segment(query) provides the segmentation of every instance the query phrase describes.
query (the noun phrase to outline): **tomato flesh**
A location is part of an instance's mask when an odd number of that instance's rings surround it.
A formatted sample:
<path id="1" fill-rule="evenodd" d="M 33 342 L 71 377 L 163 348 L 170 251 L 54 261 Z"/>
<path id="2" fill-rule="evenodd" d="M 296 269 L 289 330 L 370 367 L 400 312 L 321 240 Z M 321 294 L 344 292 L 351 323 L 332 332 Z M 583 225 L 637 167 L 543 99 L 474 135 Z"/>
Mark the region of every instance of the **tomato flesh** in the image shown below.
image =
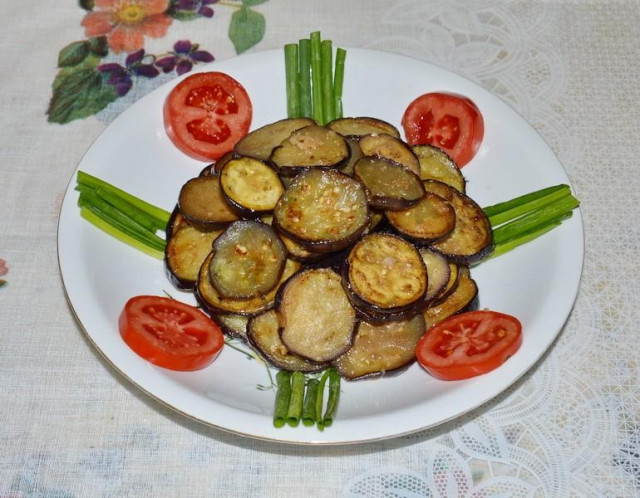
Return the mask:
<path id="1" fill-rule="evenodd" d="M 434 377 L 444 380 L 460 380 L 483 374 L 493 370 L 501 365 L 520 348 L 522 341 L 522 327 L 520 322 L 513 316 L 487 310 L 480 310 L 452 316 L 433 326 L 421 337 L 416 348 L 416 355 L 420 364 Z"/>
<path id="2" fill-rule="evenodd" d="M 484 135 L 484 121 L 478 108 L 470 99 L 457 95 L 445 93 L 427 93 L 417 98 L 409 104 L 402 118 L 402 124 L 407 141 L 410 145 L 429 144 L 440 148 L 449 154 L 459 167 L 468 164 L 480 148 Z"/>
<path id="3" fill-rule="evenodd" d="M 186 304 L 169 298 L 154 296 L 137 296 L 130 299 L 125 305 L 119 317 L 119 329 L 122 337 L 132 350 L 145 359 L 158 366 L 172 370 L 189 371 L 204 368 L 212 362 L 220 352 L 224 343 L 224 337 L 219 327 L 207 316 L 199 310 Z"/>
<path id="4" fill-rule="evenodd" d="M 252 104 L 246 91 L 239 82 L 224 73 L 210 72 L 195 74 L 180 82 L 170 93 L 165 102 L 163 110 L 165 128 L 170 139 L 183 152 L 196 159 L 207 161 L 219 159 L 223 155 L 232 150 L 236 143 L 248 132 L 252 117 Z"/>

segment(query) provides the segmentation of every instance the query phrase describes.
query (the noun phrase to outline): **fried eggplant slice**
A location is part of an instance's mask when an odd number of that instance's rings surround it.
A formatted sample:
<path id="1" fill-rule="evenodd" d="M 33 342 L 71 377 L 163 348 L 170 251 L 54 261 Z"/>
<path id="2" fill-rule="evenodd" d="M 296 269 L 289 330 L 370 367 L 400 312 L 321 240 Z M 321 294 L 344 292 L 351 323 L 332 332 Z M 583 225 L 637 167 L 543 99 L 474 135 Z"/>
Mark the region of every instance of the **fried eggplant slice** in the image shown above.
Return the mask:
<path id="1" fill-rule="evenodd" d="M 425 194 L 424 186 L 417 175 L 400 164 L 383 157 L 375 156 L 364 156 L 355 163 L 354 170 L 354 177 L 363 183 L 366 188 L 368 200 L 371 207 L 379 209 L 398 211 L 407 209 L 416 204 Z"/>
<path id="2" fill-rule="evenodd" d="M 407 241 L 395 235 L 383 233 L 372 233 L 362 238 L 351 250 L 347 259 L 346 286 L 354 306 L 361 309 L 378 313 L 394 313 L 411 307 L 423 300 L 427 290 L 427 271 L 423 260 L 416 247 Z"/>
<path id="3" fill-rule="evenodd" d="M 182 187 L 179 195 L 178 204 L 181 213 L 189 223 L 204 231 L 218 229 L 234 221 L 239 220 L 238 216 L 228 204 L 223 194 L 217 176 L 208 175 L 189 179 Z"/>
<path id="4" fill-rule="evenodd" d="M 420 166 L 420 178 L 424 180 L 438 180 L 451 186 L 464 194 L 466 190 L 466 180 L 461 171 L 451 157 L 445 152 L 436 146 L 425 144 L 412 146 L 412 150 L 418 158 Z"/>
<path id="5" fill-rule="evenodd" d="M 394 321 L 381 324 L 373 324 L 362 321 L 358 325 L 353 346 L 344 354 L 331 363 L 343 378 L 350 380 L 360 379 L 374 376 L 378 376 L 407 367 L 415 360 L 415 349 L 418 341 L 426 330 L 425 322 L 422 314 L 418 314 L 412 318 L 406 320 Z"/>
<path id="6" fill-rule="evenodd" d="M 469 264 L 476 263 L 491 252 L 493 246 L 492 241 L 492 231 L 490 223 L 486 215 L 480 206 L 468 196 L 458 191 L 454 188 L 442 182 L 434 180 L 425 180 L 424 183 L 426 191 L 437 195 L 449 202 L 455 211 L 456 217 L 455 227 L 448 235 L 434 242 L 429 246 L 445 255 L 451 260 L 460 264 Z"/>
<path id="7" fill-rule="evenodd" d="M 287 177 L 293 176 L 307 169 L 339 169 L 345 166 L 349 160 L 350 150 L 345 138 L 341 135 L 325 127 L 313 124 L 296 130 L 277 147 L 273 151 L 269 159 L 271 163 L 275 165 L 280 175 Z"/>
<path id="8" fill-rule="evenodd" d="M 336 170 L 309 170 L 298 175 L 280 198 L 274 210 L 274 224 L 280 231 L 300 244 L 307 249 L 314 252 L 330 252 L 342 249 L 352 244 L 362 234 L 369 224 L 369 210 L 364 186 L 358 181 Z"/>
<path id="9" fill-rule="evenodd" d="M 169 279 L 175 287 L 181 290 L 190 290 L 195 287 L 201 265 L 212 250 L 213 241 L 221 234 L 222 230 L 203 232 L 188 224 L 185 224 L 171 236 L 165 247 L 165 268 Z"/>
<path id="10" fill-rule="evenodd" d="M 212 317 L 216 323 L 220 326 L 224 334 L 230 337 L 238 339 L 245 342 L 248 342 L 248 327 L 249 317 L 236 314 L 219 314 Z"/>
<path id="11" fill-rule="evenodd" d="M 424 301 L 429 302 L 442 294 L 450 283 L 452 271 L 452 266 L 457 267 L 450 264 L 444 255 L 425 247 L 420 247 L 419 252 L 427 268 L 428 284 L 427 290 Z"/>
<path id="12" fill-rule="evenodd" d="M 415 205 L 400 211 L 392 211 L 388 210 L 384 213 L 390 224 L 399 232 L 419 244 L 425 244 L 442 238 L 452 232 L 456 224 L 456 213 L 452 205 L 440 196 L 427 191 Z"/>
<path id="13" fill-rule="evenodd" d="M 330 122 L 327 126 L 331 129 L 344 136 L 358 141 L 362 136 L 377 133 L 384 133 L 400 139 L 400 132 L 396 127 L 387 122 L 377 118 L 367 117 L 347 117 L 343 118 L 339 118 Z"/>
<path id="14" fill-rule="evenodd" d="M 238 211 L 242 216 L 253 217 L 272 211 L 284 191 L 284 187 L 276 171 L 262 161 L 248 157 L 230 159 L 222 168 L 219 175 L 219 179 L 223 194 L 230 205 Z"/>
<path id="15" fill-rule="evenodd" d="M 296 130 L 311 125 L 315 122 L 309 118 L 288 118 L 268 124 L 250 132 L 237 143 L 234 148 L 234 152 L 235 156 L 245 156 L 255 158 L 263 161 L 267 161 L 271 154 L 274 148 L 278 146 Z"/>
<path id="16" fill-rule="evenodd" d="M 248 299 L 263 295 L 275 288 L 279 281 L 283 271 L 287 256 L 286 248 L 272 227 L 261 222 L 249 220 L 243 220 L 232 223 L 213 243 L 213 254 L 209 266 L 209 276 L 212 284 L 223 298 Z"/>
<path id="17" fill-rule="evenodd" d="M 358 143 L 362 151 L 365 156 L 379 156 L 384 157 L 402 165 L 417 175 L 420 175 L 420 167 L 418 159 L 409 145 L 399 138 L 383 133 L 375 133 L 361 137 Z"/>
<path id="18" fill-rule="evenodd" d="M 425 320 L 427 329 L 448 317 L 461 312 L 473 309 L 477 306 L 478 287 L 475 281 L 471 277 L 469 268 L 462 265 L 459 269 L 459 276 L 455 287 L 453 291 L 447 294 L 445 298 L 429 306 L 423 310 L 422 314 Z"/>
<path id="19" fill-rule="evenodd" d="M 327 364 L 312 362 L 290 352 L 283 343 L 280 337 L 280 325 L 278 315 L 274 309 L 251 318 L 248 325 L 248 337 L 250 342 L 263 357 L 272 365 L 280 370 L 291 371 L 298 371 L 307 373 L 316 372 L 327 368 Z"/>
<path id="20" fill-rule="evenodd" d="M 301 271 L 287 281 L 280 295 L 277 310 L 282 327 L 281 340 L 288 350 L 295 354 L 314 362 L 328 362 L 338 357 L 351 347 L 356 321 L 355 312 L 342 286 L 342 277 L 330 268 L 316 268 Z"/>

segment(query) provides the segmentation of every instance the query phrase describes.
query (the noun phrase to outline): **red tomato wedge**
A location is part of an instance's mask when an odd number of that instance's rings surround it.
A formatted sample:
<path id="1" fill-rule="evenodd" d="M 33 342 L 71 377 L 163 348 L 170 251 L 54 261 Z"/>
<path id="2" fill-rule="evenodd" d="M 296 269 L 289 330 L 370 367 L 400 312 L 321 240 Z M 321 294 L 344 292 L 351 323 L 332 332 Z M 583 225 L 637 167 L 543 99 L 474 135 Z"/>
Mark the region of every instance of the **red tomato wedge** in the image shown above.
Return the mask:
<path id="1" fill-rule="evenodd" d="M 165 129 L 172 142 L 184 153 L 196 159 L 206 161 L 216 160 L 233 149 L 234 145 L 248 132 L 252 118 L 252 104 L 246 91 L 240 83 L 225 73 L 217 72 L 206 72 L 192 75 L 176 85 L 165 100 L 163 112 Z"/>
<path id="2" fill-rule="evenodd" d="M 487 310 L 479 310 L 452 316 L 433 326 L 422 336 L 416 347 L 416 355 L 419 362 L 432 376 L 444 380 L 460 380 L 483 374 L 493 370 L 501 365 L 518 350 L 522 343 L 522 327 L 520 321 L 513 316 Z"/>
<path id="3" fill-rule="evenodd" d="M 131 298 L 125 305 L 119 318 L 119 329 L 122 337 L 131 349 L 143 358 L 158 366 L 172 370 L 187 371 L 202 369 L 211 363 L 221 351 L 225 340 L 220 329 L 209 317 L 199 310 L 187 304 L 165 297 L 141 295 Z"/>
<path id="4" fill-rule="evenodd" d="M 402 124 L 407 142 L 411 145 L 428 144 L 441 148 L 450 155 L 459 167 L 468 164 L 478 151 L 484 136 L 484 123 L 482 115 L 477 106 L 468 98 L 458 95 L 447 93 L 427 93 L 417 98 L 409 104 L 402 118 Z"/>

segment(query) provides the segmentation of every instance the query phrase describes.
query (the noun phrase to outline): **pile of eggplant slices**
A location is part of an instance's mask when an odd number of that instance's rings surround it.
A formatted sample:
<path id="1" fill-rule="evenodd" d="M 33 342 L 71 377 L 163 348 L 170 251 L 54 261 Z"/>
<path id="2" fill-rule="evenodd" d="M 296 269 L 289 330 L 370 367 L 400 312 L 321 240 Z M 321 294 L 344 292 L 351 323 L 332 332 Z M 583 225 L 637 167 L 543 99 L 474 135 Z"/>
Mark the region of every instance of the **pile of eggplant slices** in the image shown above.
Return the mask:
<path id="1" fill-rule="evenodd" d="M 401 369 L 414 361 L 416 343 L 428 328 L 444 318 L 477 305 L 477 285 L 470 275 L 469 266 L 491 252 L 491 226 L 482 209 L 465 194 L 465 179 L 454 162 L 440 150 L 428 145 L 408 146 L 393 125 L 370 117 L 340 118 L 323 127 L 306 118 L 284 119 L 252 131 L 236 144 L 233 150 L 184 184 L 167 230 L 166 267 L 171 283 L 181 290 L 193 290 L 201 307 L 210 314 L 227 335 L 243 340 L 276 368 L 289 371 L 314 372 L 333 366 L 344 379 L 358 379 Z"/>

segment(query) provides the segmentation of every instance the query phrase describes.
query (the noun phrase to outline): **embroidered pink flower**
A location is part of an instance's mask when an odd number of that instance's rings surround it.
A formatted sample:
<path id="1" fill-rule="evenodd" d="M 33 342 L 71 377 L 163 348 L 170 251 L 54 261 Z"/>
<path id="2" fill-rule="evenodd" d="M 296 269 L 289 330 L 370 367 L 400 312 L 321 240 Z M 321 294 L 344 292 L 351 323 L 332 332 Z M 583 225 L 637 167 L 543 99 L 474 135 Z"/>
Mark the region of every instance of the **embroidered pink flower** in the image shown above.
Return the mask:
<path id="1" fill-rule="evenodd" d="M 0 277 L 1 277 L 7 274 L 9 270 L 8 266 L 6 265 L 6 261 L 2 259 L 0 259 Z M 6 281 L 5 280 L 0 278 L 0 286 L 6 283 Z"/>
<path id="2" fill-rule="evenodd" d="M 87 14 L 82 22 L 87 37 L 97 37 L 106 35 L 109 46 L 115 53 L 126 52 L 132 52 L 143 48 L 145 36 L 156 38 L 165 36 L 168 29 L 172 22 L 172 18 L 165 13 L 169 5 L 169 0 L 95 0 L 95 10 Z"/>

